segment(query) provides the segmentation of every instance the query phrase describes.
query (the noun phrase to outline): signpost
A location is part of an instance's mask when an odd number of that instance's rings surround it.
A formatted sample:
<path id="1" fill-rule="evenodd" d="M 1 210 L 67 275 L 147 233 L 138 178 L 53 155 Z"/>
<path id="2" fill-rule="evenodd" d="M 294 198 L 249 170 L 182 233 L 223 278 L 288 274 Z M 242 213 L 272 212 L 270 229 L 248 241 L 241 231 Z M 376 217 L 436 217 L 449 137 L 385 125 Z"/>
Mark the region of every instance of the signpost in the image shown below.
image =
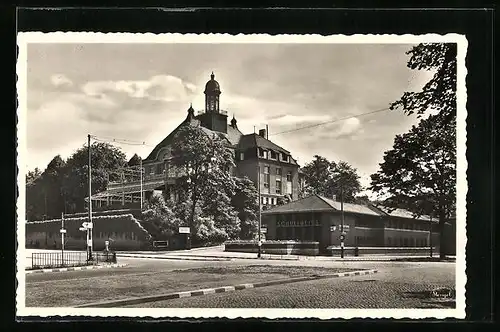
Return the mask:
<path id="1" fill-rule="evenodd" d="M 78 229 L 81 231 L 86 231 L 86 240 L 88 255 L 88 260 L 91 260 L 92 258 L 92 253 L 91 255 L 92 247 L 92 242 L 91 231 L 93 227 L 93 223 L 89 222 L 83 222 L 82 225 L 83 226 Z"/>
<path id="2" fill-rule="evenodd" d="M 62 254 L 61 261 L 61 265 L 64 266 L 64 249 L 65 243 L 64 236 L 65 238 L 66 229 L 64 229 L 64 212 L 62 212 L 61 215 L 61 227 L 60 231 L 61 235 L 61 246 Z"/>

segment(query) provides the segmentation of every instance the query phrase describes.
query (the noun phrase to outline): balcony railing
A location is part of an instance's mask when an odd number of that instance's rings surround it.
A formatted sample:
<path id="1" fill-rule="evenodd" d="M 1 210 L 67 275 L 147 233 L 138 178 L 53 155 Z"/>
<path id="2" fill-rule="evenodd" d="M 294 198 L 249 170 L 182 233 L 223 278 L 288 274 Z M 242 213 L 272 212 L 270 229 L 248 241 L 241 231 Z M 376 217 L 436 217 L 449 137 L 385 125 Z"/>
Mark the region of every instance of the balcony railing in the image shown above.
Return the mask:
<path id="1" fill-rule="evenodd" d="M 119 188 L 123 186 L 129 185 L 140 184 L 140 179 L 133 179 L 135 180 L 130 180 L 122 182 L 123 181 L 110 181 L 108 184 L 108 189 Z M 165 174 L 148 174 L 143 176 L 143 183 L 145 183 L 164 180 L 166 178 Z"/>
<path id="2" fill-rule="evenodd" d="M 218 110 L 220 111 L 217 113 L 221 114 L 226 115 L 229 113 L 225 110 Z M 198 110 L 196 114 L 199 115 L 206 113 L 206 111 L 204 110 L 200 110 L 199 112 Z"/>

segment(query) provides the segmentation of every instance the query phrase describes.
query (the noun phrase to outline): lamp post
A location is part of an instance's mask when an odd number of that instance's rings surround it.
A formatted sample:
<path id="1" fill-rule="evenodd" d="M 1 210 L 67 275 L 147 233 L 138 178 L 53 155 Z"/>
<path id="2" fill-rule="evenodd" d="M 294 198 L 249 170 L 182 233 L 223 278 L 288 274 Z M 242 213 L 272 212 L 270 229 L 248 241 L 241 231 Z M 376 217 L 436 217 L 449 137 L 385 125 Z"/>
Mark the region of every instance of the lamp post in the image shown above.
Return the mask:
<path id="1" fill-rule="evenodd" d="M 344 258 L 344 242 L 345 238 L 344 229 L 344 198 L 343 185 L 342 181 L 340 181 L 341 189 L 341 236 L 340 240 L 341 240 L 340 244 L 341 250 L 341 258 Z"/>
<path id="2" fill-rule="evenodd" d="M 430 256 L 432 259 L 433 255 L 433 249 L 432 232 L 432 214 L 430 215 L 429 232 L 429 238 L 430 252 Z"/>
<path id="3" fill-rule="evenodd" d="M 90 228 L 87 228 L 87 240 L 88 256 L 88 260 L 92 260 L 92 249 L 93 245 L 92 231 L 93 227 L 92 218 L 92 201 L 91 197 L 92 193 L 91 186 L 92 182 L 91 175 L 91 136 L 89 133 L 88 138 L 88 178 L 89 182 L 88 189 L 88 212 L 89 224 Z"/>

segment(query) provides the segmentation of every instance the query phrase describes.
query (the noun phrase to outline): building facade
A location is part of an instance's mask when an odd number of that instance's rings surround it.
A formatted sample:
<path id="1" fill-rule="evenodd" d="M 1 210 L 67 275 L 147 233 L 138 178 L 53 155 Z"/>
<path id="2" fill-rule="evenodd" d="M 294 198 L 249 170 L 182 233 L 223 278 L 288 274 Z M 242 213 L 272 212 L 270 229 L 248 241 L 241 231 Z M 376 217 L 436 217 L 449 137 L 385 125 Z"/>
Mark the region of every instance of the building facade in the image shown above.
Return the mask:
<path id="1" fill-rule="evenodd" d="M 176 200 L 176 182 L 179 177 L 185 172 L 172 166 L 171 147 L 176 134 L 182 126 L 199 126 L 209 137 L 219 137 L 232 152 L 236 167 L 232 170 L 234 175 L 241 177 L 247 177 L 254 182 L 261 194 L 261 204 L 265 208 L 277 205 L 280 198 L 298 199 L 299 191 L 299 166 L 289 151 L 270 141 L 266 129 L 261 129 L 258 133 L 244 134 L 239 130 L 235 116 L 228 122 L 227 111 L 220 108 L 221 89 L 213 73 L 205 86 L 205 110 L 196 112 L 191 105 L 187 111 L 187 115 L 184 121 L 156 146 L 137 169 L 143 168 L 144 172 L 141 180 L 136 176 L 134 180 L 124 180 L 117 182 L 110 182 L 106 191 L 93 195 L 92 200 L 94 209 L 106 209 L 110 207 L 121 208 L 128 206 L 137 206 L 141 200 L 141 195 L 143 201 L 156 190 L 162 192 L 166 198 Z"/>
<path id="2" fill-rule="evenodd" d="M 437 220 L 432 220 L 427 217 L 414 218 L 410 212 L 401 209 L 390 211 L 382 207 L 345 203 L 343 205 L 345 241 L 345 247 L 373 247 L 396 248 L 426 248 L 431 246 L 438 250 L 440 245 L 437 229 Z M 267 210 L 262 213 L 262 220 L 263 226 L 266 230 L 266 240 L 279 240 L 310 241 L 319 242 L 320 252 L 325 252 L 330 247 L 340 247 L 340 242 L 342 211 L 341 203 L 318 195 L 314 195 L 290 203 Z M 450 236 L 450 241 L 454 241 L 455 236 Z"/>

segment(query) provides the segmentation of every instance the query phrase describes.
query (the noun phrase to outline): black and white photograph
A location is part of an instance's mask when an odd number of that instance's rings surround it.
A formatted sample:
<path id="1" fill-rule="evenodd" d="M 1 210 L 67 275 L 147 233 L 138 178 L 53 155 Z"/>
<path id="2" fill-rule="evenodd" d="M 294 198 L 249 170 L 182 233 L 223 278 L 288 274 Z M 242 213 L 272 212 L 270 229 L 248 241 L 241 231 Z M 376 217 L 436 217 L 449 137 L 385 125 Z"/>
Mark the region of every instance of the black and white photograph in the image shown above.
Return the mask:
<path id="1" fill-rule="evenodd" d="M 18 85 L 18 135 L 17 316 L 73 316 L 279 318 L 465 318 L 466 176 L 466 37 L 459 35 L 284 35 L 164 34 L 38 33 L 19 33 Z"/>

